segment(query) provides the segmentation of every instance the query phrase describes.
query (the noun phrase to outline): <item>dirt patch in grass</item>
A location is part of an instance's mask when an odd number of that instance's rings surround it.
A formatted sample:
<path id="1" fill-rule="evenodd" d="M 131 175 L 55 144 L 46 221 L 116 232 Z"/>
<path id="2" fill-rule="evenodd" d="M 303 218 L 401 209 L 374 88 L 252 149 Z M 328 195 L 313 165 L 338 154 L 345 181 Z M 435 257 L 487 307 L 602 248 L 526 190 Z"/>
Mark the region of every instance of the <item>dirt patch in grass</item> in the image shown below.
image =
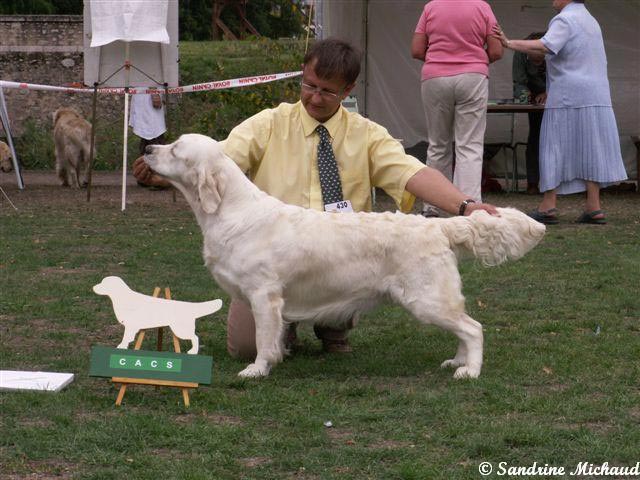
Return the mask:
<path id="1" fill-rule="evenodd" d="M 22 418 L 17 421 L 17 423 L 20 427 L 33 428 L 44 429 L 53 427 L 55 424 L 52 420 L 48 419 L 33 417 L 26 418 Z"/>
<path id="2" fill-rule="evenodd" d="M 11 473 L 11 466 L 3 466 L 4 471 L 0 473 L 0 479 L 5 480 L 62 480 L 74 478 L 76 474 L 80 469 L 77 465 L 59 460 L 50 459 L 41 461 L 26 461 L 20 464 L 20 470 L 31 472 L 26 474 L 15 474 Z"/>
<path id="3" fill-rule="evenodd" d="M 249 457 L 245 458 L 239 459 L 239 463 L 248 468 L 254 468 L 259 466 L 268 464 L 272 462 L 272 459 L 267 457 Z"/>
<path id="4" fill-rule="evenodd" d="M 25 187 L 23 191 L 18 190 L 14 175 L 0 175 L 0 184 L 19 210 L 26 212 L 32 209 L 51 208 L 65 211 L 77 209 L 89 215 L 91 209 L 97 206 L 112 205 L 114 209 L 114 214 L 120 214 L 122 173 L 117 171 L 109 172 L 102 171 L 94 172 L 92 178 L 91 201 L 87 203 L 87 191 L 60 187 L 54 171 L 23 171 Z M 138 186 L 132 175 L 127 174 L 127 206 L 143 207 L 150 205 L 161 205 L 169 210 L 181 210 L 189 208 L 181 195 L 172 190 L 154 191 Z M 541 200 L 542 195 L 527 195 L 523 193 L 495 194 L 483 194 L 485 201 L 501 206 L 510 206 L 526 211 L 535 208 Z M 602 195 L 603 205 L 611 220 L 615 221 L 615 217 L 637 204 L 638 195 L 632 192 L 613 193 L 605 190 Z M 558 202 L 562 224 L 576 228 L 585 228 L 572 223 L 581 213 L 584 200 L 583 194 L 562 196 Z M 375 210 L 396 210 L 395 203 L 380 190 L 377 189 Z M 421 202 L 416 202 L 413 212 L 418 213 L 422 208 Z"/>
<path id="5" fill-rule="evenodd" d="M 82 267 L 66 268 L 63 266 L 58 266 L 54 267 L 44 267 L 39 270 L 39 275 L 42 277 L 48 277 L 54 275 L 84 274 L 93 274 L 97 272 L 97 270 Z"/>
<path id="6" fill-rule="evenodd" d="M 588 430 L 594 434 L 599 435 L 607 434 L 615 431 L 618 427 L 612 423 L 604 422 L 587 422 L 583 423 L 559 423 L 558 427 L 565 430 L 574 431 L 583 428 Z"/>
<path id="7" fill-rule="evenodd" d="M 398 449 L 415 448 L 415 444 L 411 444 L 410 442 L 402 441 L 397 441 L 385 439 L 386 440 L 380 440 L 371 444 L 367 445 L 367 448 L 372 449 Z"/>
<path id="8" fill-rule="evenodd" d="M 243 420 L 238 417 L 228 415 L 212 413 L 202 412 L 203 413 L 181 415 L 174 418 L 174 422 L 180 424 L 190 424 L 203 419 L 208 423 L 217 425 L 238 426 L 242 426 L 245 424 Z"/>
<path id="9" fill-rule="evenodd" d="M 190 452 L 186 452 L 182 450 L 173 449 L 165 448 L 151 449 L 150 452 L 153 458 L 159 458 L 169 460 L 171 461 L 184 460 L 195 458 L 194 454 Z"/>
<path id="10" fill-rule="evenodd" d="M 557 393 L 565 391 L 570 385 L 559 383 L 551 383 L 553 384 L 534 385 L 524 386 L 525 389 L 529 395 L 542 396 L 552 393 Z"/>
<path id="11" fill-rule="evenodd" d="M 327 428 L 326 431 L 328 437 L 334 442 L 342 444 L 351 445 L 355 444 L 354 436 L 355 437 L 353 432 L 349 430 L 333 428 Z"/>

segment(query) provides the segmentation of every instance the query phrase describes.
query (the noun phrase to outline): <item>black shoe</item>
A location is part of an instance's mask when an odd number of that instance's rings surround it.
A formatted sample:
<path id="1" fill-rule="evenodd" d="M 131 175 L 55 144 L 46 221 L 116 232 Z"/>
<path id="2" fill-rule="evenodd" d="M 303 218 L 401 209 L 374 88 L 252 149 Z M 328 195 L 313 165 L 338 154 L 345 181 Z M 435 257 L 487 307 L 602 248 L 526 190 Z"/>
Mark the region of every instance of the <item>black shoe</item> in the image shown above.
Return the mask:
<path id="1" fill-rule="evenodd" d="M 540 211 L 536 209 L 526 214 L 533 219 L 537 221 L 546 225 L 552 225 L 560 223 L 557 216 L 557 208 L 553 208 L 545 211 Z"/>

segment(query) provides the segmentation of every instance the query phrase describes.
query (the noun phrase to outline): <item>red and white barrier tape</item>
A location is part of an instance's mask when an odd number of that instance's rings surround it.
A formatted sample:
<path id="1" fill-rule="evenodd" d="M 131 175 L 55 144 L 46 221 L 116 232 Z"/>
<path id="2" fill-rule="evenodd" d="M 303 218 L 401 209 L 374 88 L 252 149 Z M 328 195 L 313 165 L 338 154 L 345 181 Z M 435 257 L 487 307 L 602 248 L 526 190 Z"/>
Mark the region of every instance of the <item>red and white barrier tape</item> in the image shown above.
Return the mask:
<path id="1" fill-rule="evenodd" d="M 284 79 L 296 77 L 302 75 L 302 71 L 289 72 L 248 77 L 201 83 L 186 86 L 170 87 L 166 89 L 169 94 L 175 94 L 224 89 L 241 87 L 266 83 Z M 70 93 L 93 93 L 93 88 L 88 88 L 66 87 L 24 83 L 7 81 L 0 80 L 0 87 L 7 88 L 31 90 L 56 91 Z M 152 88 L 145 86 L 143 87 L 131 87 L 128 91 L 129 94 L 145 94 L 163 92 L 165 88 L 161 87 Z M 96 93 L 105 94 L 125 94 L 125 88 L 98 88 Z"/>

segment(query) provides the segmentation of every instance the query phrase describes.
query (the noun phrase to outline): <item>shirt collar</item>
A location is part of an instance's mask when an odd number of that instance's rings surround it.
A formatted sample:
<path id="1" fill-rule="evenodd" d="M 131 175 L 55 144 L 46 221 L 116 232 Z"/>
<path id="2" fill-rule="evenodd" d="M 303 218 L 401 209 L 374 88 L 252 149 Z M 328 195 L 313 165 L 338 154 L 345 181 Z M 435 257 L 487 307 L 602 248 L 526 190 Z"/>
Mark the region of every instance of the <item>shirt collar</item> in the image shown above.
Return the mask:
<path id="1" fill-rule="evenodd" d="M 336 113 L 327 121 L 322 124 L 310 116 L 300 101 L 299 100 L 298 105 L 300 112 L 300 116 L 305 137 L 314 134 L 318 125 L 324 125 L 332 138 L 334 138 L 340 126 L 344 113 L 344 107 L 340 106 Z"/>

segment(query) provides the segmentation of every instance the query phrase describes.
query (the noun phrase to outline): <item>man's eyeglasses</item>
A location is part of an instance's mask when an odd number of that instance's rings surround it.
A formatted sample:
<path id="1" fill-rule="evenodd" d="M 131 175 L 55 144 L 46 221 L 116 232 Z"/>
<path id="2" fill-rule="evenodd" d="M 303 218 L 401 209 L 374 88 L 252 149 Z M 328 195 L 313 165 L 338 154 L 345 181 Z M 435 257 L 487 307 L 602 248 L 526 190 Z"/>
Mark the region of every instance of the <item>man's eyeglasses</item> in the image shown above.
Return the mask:
<path id="1" fill-rule="evenodd" d="M 323 89 L 319 87 L 312 86 L 301 81 L 301 87 L 303 91 L 309 94 L 313 94 L 318 93 L 323 99 L 330 100 L 338 100 L 343 92 L 336 93 Z"/>

